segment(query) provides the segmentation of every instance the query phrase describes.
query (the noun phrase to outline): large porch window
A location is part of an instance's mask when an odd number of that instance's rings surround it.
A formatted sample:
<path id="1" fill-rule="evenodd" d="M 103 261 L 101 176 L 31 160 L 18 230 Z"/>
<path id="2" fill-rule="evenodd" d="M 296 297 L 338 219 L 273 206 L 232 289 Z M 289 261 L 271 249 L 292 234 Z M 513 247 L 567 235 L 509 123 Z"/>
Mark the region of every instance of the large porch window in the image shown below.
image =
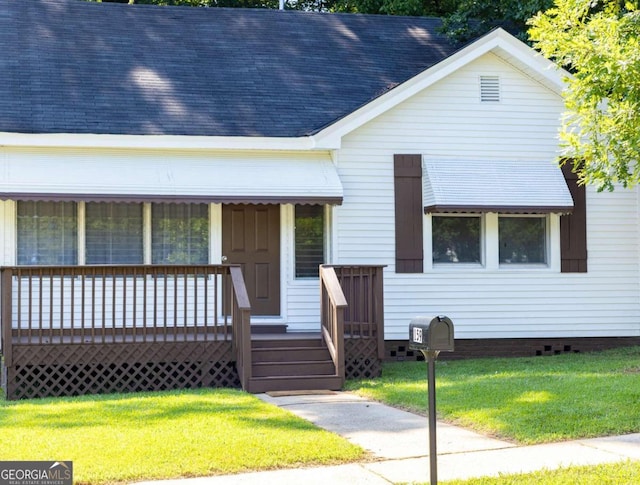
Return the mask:
<path id="1" fill-rule="evenodd" d="M 204 264 L 208 263 L 209 241 L 209 213 L 207 204 L 175 204 L 153 203 L 152 208 L 152 221 L 151 234 L 152 244 L 151 251 L 153 264 Z"/>
<path id="2" fill-rule="evenodd" d="M 86 203 L 86 264 L 143 264 L 143 215 L 142 204 L 132 203 Z"/>
<path id="3" fill-rule="evenodd" d="M 17 206 L 17 264 L 22 265 L 77 265 L 77 209 L 75 203 L 66 202 L 18 201 Z"/>
<path id="4" fill-rule="evenodd" d="M 295 278 L 319 277 L 319 265 L 324 264 L 324 206 L 318 205 L 295 205 Z"/>
<path id="5" fill-rule="evenodd" d="M 112 202 L 108 203 L 86 202 L 17 201 L 17 264 L 22 265 L 126 264 L 207 264 L 209 252 L 209 204 L 145 203 Z"/>

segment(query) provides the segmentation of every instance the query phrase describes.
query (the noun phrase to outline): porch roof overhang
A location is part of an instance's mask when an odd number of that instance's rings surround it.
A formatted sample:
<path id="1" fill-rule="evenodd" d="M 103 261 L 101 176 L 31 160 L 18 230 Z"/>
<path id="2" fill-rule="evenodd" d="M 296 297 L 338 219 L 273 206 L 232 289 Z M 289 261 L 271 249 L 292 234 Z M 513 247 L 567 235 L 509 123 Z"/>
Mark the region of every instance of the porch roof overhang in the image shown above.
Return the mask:
<path id="1" fill-rule="evenodd" d="M 530 214 L 558 213 L 563 214 L 571 213 L 573 209 L 573 201 L 560 168 L 551 161 L 495 160 L 474 160 L 468 161 L 436 159 L 423 161 L 423 192 L 425 213 L 453 213 L 457 212 L 480 213 L 492 212 Z"/>
<path id="2" fill-rule="evenodd" d="M 121 160 L 106 163 L 95 160 L 68 159 L 63 166 L 31 159 L 7 160 L 3 163 L 5 170 L 0 171 L 0 198 L 14 200 L 118 202 L 232 203 L 270 204 L 275 203 L 314 204 L 341 204 L 343 197 L 342 185 L 333 162 L 327 157 L 301 155 L 297 157 L 290 154 L 281 157 L 275 156 L 252 159 L 247 157 L 209 160 L 200 158 L 196 160 L 152 158 Z"/>

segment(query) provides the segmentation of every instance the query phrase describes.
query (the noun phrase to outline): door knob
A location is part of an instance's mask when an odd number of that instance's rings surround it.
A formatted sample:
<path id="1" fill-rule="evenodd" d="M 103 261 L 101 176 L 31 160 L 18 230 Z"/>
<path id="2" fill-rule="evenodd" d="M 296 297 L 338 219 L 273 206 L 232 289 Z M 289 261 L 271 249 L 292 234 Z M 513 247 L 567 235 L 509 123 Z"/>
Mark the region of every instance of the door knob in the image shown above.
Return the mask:
<path id="1" fill-rule="evenodd" d="M 221 258 L 222 263 L 226 263 L 228 259 L 227 257 L 223 255 Z"/>

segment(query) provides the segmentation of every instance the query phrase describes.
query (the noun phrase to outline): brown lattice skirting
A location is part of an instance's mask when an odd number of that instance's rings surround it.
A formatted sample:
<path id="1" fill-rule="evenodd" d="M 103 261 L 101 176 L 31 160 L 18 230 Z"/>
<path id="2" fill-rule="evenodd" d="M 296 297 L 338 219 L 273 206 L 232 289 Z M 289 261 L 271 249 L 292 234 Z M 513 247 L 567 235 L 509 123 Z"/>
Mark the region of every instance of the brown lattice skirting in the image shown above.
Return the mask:
<path id="1" fill-rule="evenodd" d="M 345 341 L 345 377 L 348 379 L 356 379 L 380 377 L 382 370 L 381 360 L 378 356 L 377 339 L 373 338 L 347 338 Z"/>
<path id="2" fill-rule="evenodd" d="M 45 397 L 121 392 L 132 392 L 205 387 L 241 387 L 233 361 L 230 342 L 196 342 L 152 343 L 143 343 L 72 345 L 37 345 L 15 346 L 13 350 L 13 362 L 20 364 L 8 368 L 3 367 L 3 388 L 6 398 L 12 400 Z"/>

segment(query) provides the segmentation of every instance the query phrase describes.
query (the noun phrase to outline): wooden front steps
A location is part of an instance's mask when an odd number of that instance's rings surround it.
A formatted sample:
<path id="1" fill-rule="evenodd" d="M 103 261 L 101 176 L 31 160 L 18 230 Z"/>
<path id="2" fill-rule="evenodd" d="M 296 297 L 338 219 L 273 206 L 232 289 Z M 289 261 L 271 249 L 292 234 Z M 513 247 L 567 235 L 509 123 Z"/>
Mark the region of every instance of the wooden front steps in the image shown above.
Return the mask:
<path id="1" fill-rule="evenodd" d="M 343 380 L 336 374 L 336 370 L 328 350 L 319 333 L 305 334 L 297 334 L 290 333 L 284 334 L 254 335 L 252 339 L 252 376 L 247 390 L 252 393 L 259 393 L 275 391 L 321 390 L 338 390 L 342 388 Z"/>

